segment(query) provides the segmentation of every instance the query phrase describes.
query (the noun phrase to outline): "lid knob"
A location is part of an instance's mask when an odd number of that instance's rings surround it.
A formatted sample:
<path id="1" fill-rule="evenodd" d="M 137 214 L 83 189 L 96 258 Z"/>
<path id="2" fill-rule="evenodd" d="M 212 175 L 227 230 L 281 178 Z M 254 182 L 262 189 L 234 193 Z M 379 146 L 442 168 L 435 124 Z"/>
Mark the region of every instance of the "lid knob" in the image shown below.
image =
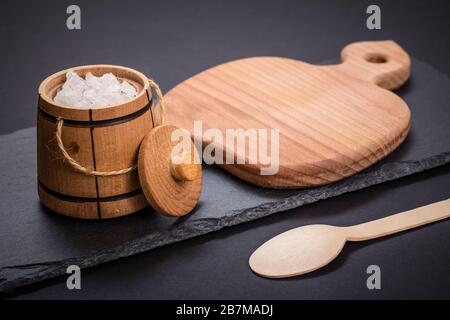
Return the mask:
<path id="1" fill-rule="evenodd" d="M 176 179 L 180 181 L 192 181 L 196 179 L 200 176 L 200 172 L 201 168 L 198 164 L 195 163 L 193 155 L 187 152 L 184 152 L 171 160 L 170 171 L 172 176 Z"/>

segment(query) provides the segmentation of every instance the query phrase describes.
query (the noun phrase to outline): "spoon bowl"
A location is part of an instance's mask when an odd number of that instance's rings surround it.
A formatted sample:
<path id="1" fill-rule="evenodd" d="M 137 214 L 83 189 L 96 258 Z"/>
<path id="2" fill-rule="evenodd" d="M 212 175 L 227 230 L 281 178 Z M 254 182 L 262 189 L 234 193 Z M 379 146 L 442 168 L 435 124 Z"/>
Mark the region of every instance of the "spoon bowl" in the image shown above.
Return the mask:
<path id="1" fill-rule="evenodd" d="M 265 277 L 272 278 L 281 278 L 299 275 L 313 271 L 324 266 L 333 260 L 341 251 L 345 244 L 347 236 L 344 228 L 325 225 L 310 225 L 293 229 L 283 233 L 273 238 L 266 242 L 251 255 L 249 262 L 251 269 L 256 273 Z"/>

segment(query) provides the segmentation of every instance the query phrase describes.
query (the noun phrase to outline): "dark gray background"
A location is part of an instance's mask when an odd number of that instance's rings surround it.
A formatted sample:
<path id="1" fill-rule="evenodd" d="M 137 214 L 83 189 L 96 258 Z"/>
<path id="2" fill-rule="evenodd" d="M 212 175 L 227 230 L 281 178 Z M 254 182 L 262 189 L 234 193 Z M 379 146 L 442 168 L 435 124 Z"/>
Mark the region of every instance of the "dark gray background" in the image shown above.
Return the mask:
<path id="1" fill-rule="evenodd" d="M 276 55 L 317 62 L 336 57 L 344 45 L 352 41 L 376 39 L 395 39 L 411 55 L 434 66 L 445 73 L 450 74 L 448 58 L 450 21 L 446 1 L 376 1 L 382 8 L 382 31 L 368 31 L 365 26 L 365 8 L 373 2 L 359 1 L 88 1 L 76 1 L 82 10 L 82 31 L 68 31 L 65 26 L 65 8 L 73 2 L 57 1 L 24 2 L 2 4 L 0 15 L 2 48 L 1 55 L 0 93 L 2 104 L 0 111 L 0 134 L 35 125 L 37 86 L 44 77 L 63 68 L 80 64 L 108 63 L 124 65 L 137 69 L 156 79 L 165 91 L 186 78 L 206 68 L 228 60 L 255 55 Z M 258 278 L 247 267 L 248 256 L 264 241 L 281 232 L 296 226 L 313 223 L 343 224 L 344 220 L 361 222 L 450 197 L 450 170 L 448 166 L 397 181 L 363 190 L 191 240 L 161 248 L 133 257 L 84 271 L 81 291 L 67 291 L 64 278 L 53 280 L 18 291 L 18 298 L 341 298 L 450 298 L 449 227 L 449 221 L 386 239 L 349 245 L 339 259 L 322 270 L 305 277 L 277 281 Z M 382 269 L 382 291 L 368 291 L 365 285 L 365 267 L 377 263 Z"/>

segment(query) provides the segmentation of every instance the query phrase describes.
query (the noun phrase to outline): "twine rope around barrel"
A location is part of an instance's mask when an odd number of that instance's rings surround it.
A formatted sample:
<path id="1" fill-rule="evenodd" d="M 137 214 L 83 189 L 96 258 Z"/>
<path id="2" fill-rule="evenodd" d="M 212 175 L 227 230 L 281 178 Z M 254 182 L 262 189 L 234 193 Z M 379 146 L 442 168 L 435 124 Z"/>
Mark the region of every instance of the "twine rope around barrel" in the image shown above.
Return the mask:
<path id="1" fill-rule="evenodd" d="M 130 172 L 136 169 L 137 165 L 132 166 L 124 169 L 112 171 L 99 171 L 90 169 L 83 166 L 77 162 L 74 158 L 70 156 L 63 143 L 62 138 L 62 128 L 64 123 L 63 119 L 59 117 L 57 120 L 56 127 L 55 137 L 57 142 L 58 147 L 65 160 L 70 164 L 75 171 L 91 176 L 113 176 L 125 174 Z M 156 82 L 149 78 L 148 78 L 150 89 L 150 96 L 152 88 L 155 92 L 157 97 L 160 110 L 160 126 L 164 121 L 164 115 L 165 111 L 162 92 Z M 152 105 L 154 100 L 152 99 Z"/>

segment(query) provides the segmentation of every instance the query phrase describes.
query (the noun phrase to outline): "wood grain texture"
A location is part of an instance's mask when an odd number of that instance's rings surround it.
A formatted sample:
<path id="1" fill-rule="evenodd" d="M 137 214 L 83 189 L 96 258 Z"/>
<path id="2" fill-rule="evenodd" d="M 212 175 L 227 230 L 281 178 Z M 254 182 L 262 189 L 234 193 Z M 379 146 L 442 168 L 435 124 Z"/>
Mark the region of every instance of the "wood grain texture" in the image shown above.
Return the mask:
<path id="1" fill-rule="evenodd" d="M 49 188 L 58 192 L 73 196 L 90 198 L 97 197 L 96 184 L 96 177 L 83 175 L 73 170 L 63 161 L 63 157 L 58 150 L 56 143 L 55 134 L 56 127 L 55 123 L 38 114 L 38 125 L 37 129 L 38 139 L 38 156 L 37 160 L 39 181 Z M 71 156 L 88 168 L 93 170 L 94 164 L 92 153 L 92 147 L 91 132 L 90 128 L 80 128 L 65 126 L 62 137 L 67 150 Z"/>
<path id="2" fill-rule="evenodd" d="M 385 236 L 414 228 L 445 219 L 450 218 L 450 198 L 421 207 L 358 225 L 346 227 L 338 227 L 327 225 L 309 225 L 289 230 L 267 241 L 252 254 L 249 260 L 250 267 L 253 271 L 262 276 L 272 278 L 282 278 L 300 275 L 316 270 L 328 264 L 338 256 L 347 241 L 363 241 Z"/>
<path id="3" fill-rule="evenodd" d="M 46 207 L 55 212 L 69 217 L 84 219 L 89 219 L 91 220 L 98 219 L 98 206 L 96 202 L 79 202 L 69 201 L 63 200 L 52 195 L 48 193 L 38 184 L 38 193 L 40 200 Z"/>
<path id="4" fill-rule="evenodd" d="M 184 175 L 174 176 L 171 155 L 177 141 L 172 141 L 171 136 L 173 132 L 180 128 L 170 125 L 163 125 L 155 128 L 146 136 L 142 142 L 139 153 L 138 166 L 139 179 L 144 193 L 147 199 L 155 210 L 163 214 L 170 216 L 182 216 L 192 211 L 197 204 L 200 197 L 202 186 L 202 179 L 201 164 L 188 164 L 186 168 L 182 169 L 179 168 L 178 171 L 185 172 L 188 177 L 182 177 Z M 197 152 L 187 132 L 187 138 L 191 144 L 191 152 L 189 158 L 192 159 L 198 158 Z"/>
<path id="5" fill-rule="evenodd" d="M 124 169 L 136 165 L 139 146 L 143 138 L 153 128 L 153 119 L 151 109 L 145 109 L 152 97 L 147 94 L 149 87 L 148 79 L 140 73 L 131 69 L 118 66 L 96 65 L 72 68 L 82 77 L 89 71 L 98 76 L 110 72 L 130 82 L 138 91 L 137 97 L 122 104 L 98 109 L 84 110 L 56 104 L 53 99 L 65 80 L 66 69 L 57 73 L 44 80 L 39 89 L 39 111 L 37 128 L 38 146 L 38 180 L 52 192 L 40 188 L 39 193 L 42 203 L 56 212 L 70 216 L 86 219 L 104 219 L 116 217 L 139 211 L 148 205 L 143 194 L 139 193 L 140 187 L 138 175 L 135 170 L 123 175 L 100 177 L 87 175 L 76 171 L 64 159 L 56 144 L 55 135 L 56 125 L 54 117 L 62 117 L 65 121 L 62 130 L 62 139 L 64 147 L 77 162 L 88 169 L 100 171 L 112 171 Z M 100 123 L 94 121 L 109 121 Z"/>
<path id="6" fill-rule="evenodd" d="M 92 132 L 96 165 L 96 170 L 101 171 L 112 171 L 130 167 L 137 164 L 138 154 L 140 144 L 144 137 L 150 130 L 152 126 L 152 120 L 149 112 L 147 112 L 139 117 L 123 123 L 111 126 L 92 128 Z M 136 169 L 126 174 L 104 177 L 100 176 L 96 177 L 98 185 L 98 192 L 100 197 L 106 197 L 113 196 L 133 191 L 140 189 L 139 179 Z"/>
<path id="7" fill-rule="evenodd" d="M 124 199 L 113 201 L 103 201 L 98 203 L 98 209 L 101 213 L 101 219 L 107 219 L 119 217 L 141 210 L 150 206 L 142 192 L 136 195 L 128 197 Z"/>
<path id="8" fill-rule="evenodd" d="M 276 175 L 261 176 L 262 163 L 250 164 L 248 157 L 250 150 L 248 144 L 243 154 L 226 148 L 223 143 L 203 139 L 203 146 L 212 143 L 218 149 L 235 158 L 240 157 L 246 160 L 244 164 L 221 165 L 231 173 L 258 186 L 277 188 L 293 188 L 317 186 L 336 181 L 361 171 L 392 152 L 405 138 L 409 130 L 410 112 L 404 101 L 390 91 L 402 85 L 409 78 L 410 62 L 409 56 L 393 41 L 352 43 L 342 50 L 342 64 L 327 66 L 318 66 L 291 59 L 276 57 L 257 57 L 232 61 L 204 71 L 181 83 L 165 94 L 167 122 L 189 129 L 193 133 L 194 120 L 202 120 L 204 130 L 217 127 L 225 136 L 226 129 L 280 129 L 279 160 L 279 170 Z"/>

